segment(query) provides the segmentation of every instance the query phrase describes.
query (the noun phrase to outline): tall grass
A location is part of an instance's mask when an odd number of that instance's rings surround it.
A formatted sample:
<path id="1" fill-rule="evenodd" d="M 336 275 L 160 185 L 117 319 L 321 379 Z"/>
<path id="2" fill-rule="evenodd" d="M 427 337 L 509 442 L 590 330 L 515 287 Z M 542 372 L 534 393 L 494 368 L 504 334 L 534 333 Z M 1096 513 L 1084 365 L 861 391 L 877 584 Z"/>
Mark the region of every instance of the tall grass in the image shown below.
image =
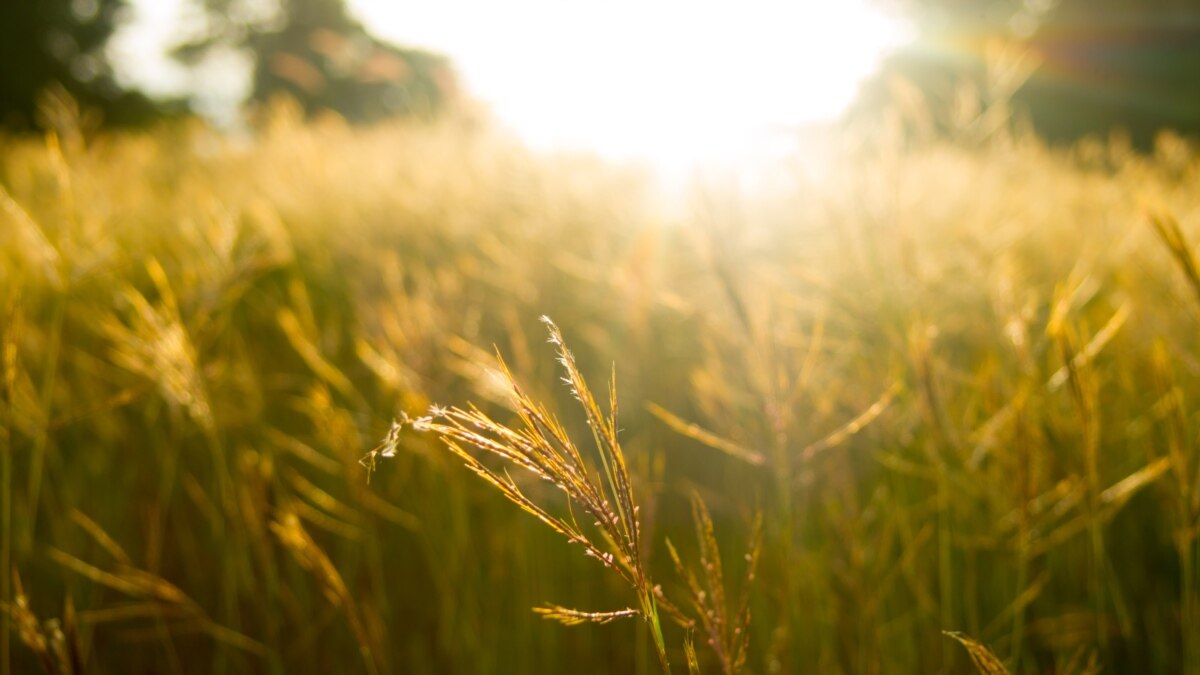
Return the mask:
<path id="1" fill-rule="evenodd" d="M 524 428 L 511 429 L 476 410 L 434 408 L 431 416 L 418 419 L 413 427 L 437 433 L 467 466 L 523 510 L 537 518 L 618 575 L 633 590 L 640 608 L 597 612 L 578 611 L 555 606 L 537 609 L 541 615 L 570 624 L 589 621 L 604 623 L 625 616 L 641 616 L 651 633 L 659 664 L 665 673 L 670 672 L 659 614 L 659 602 L 667 603 L 648 575 L 641 552 L 640 507 L 634 495 L 628 466 L 618 440 L 615 373 L 609 389 L 609 412 L 606 416 L 593 396 L 558 328 L 543 316 L 566 374 L 563 378 L 586 415 L 603 472 L 588 463 L 559 421 L 543 406 L 523 394 L 506 367 L 503 373 L 512 390 L 515 404 Z M 464 444 L 498 457 L 552 484 L 566 496 L 569 506 L 581 509 L 588 518 L 594 518 L 594 535 L 580 526 L 573 512 L 566 518 L 553 515 L 527 496 L 510 476 L 496 474 L 463 448 Z"/>
<path id="2" fill-rule="evenodd" d="M 1199 672 L 1196 401 L 1200 399 L 1194 242 L 1200 241 L 1200 162 L 1193 144 L 1166 134 L 1150 157 L 1098 140 L 1058 151 L 997 127 L 954 141 L 845 136 L 818 175 L 782 164 L 770 185 L 757 191 L 710 183 L 680 212 L 660 209 L 641 174 L 582 157 L 535 156 L 472 119 L 354 129 L 277 110 L 246 140 L 185 126 L 136 135 L 88 136 L 63 111 L 54 135 L 0 139 L 0 603 L 3 672 L 678 672 L 951 673 L 979 667 L 1010 673 Z M 614 372 L 620 381 L 597 399 L 587 387 Z M 562 327 L 547 347 L 542 314 Z"/>

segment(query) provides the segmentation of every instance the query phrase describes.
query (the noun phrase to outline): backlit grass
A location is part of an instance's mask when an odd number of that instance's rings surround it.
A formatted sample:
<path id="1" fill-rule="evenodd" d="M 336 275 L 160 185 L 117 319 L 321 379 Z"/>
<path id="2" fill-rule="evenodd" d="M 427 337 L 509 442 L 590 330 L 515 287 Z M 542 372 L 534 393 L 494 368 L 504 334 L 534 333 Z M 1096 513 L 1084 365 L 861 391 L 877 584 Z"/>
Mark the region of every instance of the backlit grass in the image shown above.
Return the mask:
<path id="1" fill-rule="evenodd" d="M 1200 160 L 1188 143 L 1165 134 L 1153 156 L 1136 155 L 1115 141 L 1053 151 L 1016 133 L 965 143 L 848 135 L 817 173 L 780 169 L 761 191 L 711 183 L 680 210 L 660 209 L 640 174 L 583 158 L 535 156 L 473 121 L 352 129 L 333 121 L 304 125 L 282 110 L 248 138 L 226 138 L 199 127 L 89 138 L 64 118 L 56 135 L 0 140 L 0 511 L 3 673 L 50 672 L 475 673 L 630 672 L 945 673 L 1004 668 L 1013 673 L 1200 673 L 1198 380 Z"/>

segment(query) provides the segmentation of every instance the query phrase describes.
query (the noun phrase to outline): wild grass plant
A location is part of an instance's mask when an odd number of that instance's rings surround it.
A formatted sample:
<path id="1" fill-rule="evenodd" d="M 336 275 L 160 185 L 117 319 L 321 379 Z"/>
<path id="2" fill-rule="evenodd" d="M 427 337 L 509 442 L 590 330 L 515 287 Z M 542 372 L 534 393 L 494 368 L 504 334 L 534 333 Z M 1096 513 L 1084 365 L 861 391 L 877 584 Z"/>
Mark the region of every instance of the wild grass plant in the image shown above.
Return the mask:
<path id="1" fill-rule="evenodd" d="M 1053 150 L 1015 131 L 946 140 L 848 137 L 814 174 L 781 165 L 768 190 L 708 184 L 682 213 L 659 209 L 641 174 L 584 158 L 534 155 L 470 119 L 352 129 L 332 120 L 307 124 L 280 110 L 247 138 L 227 138 L 195 126 L 116 136 L 80 133 L 67 110 L 47 137 L 0 139 L 0 672 L 660 672 L 963 673 L 1017 673 L 1200 673 L 1196 401 L 1200 399 L 1196 345 L 1200 158 L 1189 142 L 1165 134 L 1153 155 L 1136 154 L 1117 140 Z M 615 384 L 597 397 L 588 386 L 616 372 Z M 546 346 L 542 314 L 563 327 Z"/>

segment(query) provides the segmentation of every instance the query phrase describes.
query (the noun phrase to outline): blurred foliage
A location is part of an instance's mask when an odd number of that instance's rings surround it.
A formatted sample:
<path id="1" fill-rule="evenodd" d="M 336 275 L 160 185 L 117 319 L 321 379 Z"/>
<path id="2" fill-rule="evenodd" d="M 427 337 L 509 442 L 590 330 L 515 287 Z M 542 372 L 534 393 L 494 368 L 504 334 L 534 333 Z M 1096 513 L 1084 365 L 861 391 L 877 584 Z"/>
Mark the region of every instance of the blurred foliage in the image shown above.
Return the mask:
<path id="1" fill-rule="evenodd" d="M 201 0 L 208 20 L 198 36 L 175 49 L 176 57 L 186 62 L 196 62 L 215 49 L 229 48 L 250 53 L 253 65 L 252 103 L 261 103 L 281 94 L 297 100 L 308 115 L 330 110 L 353 122 L 365 122 L 401 115 L 431 118 L 454 103 L 458 95 L 456 77 L 447 58 L 421 50 L 398 47 L 375 38 L 356 20 L 351 17 L 342 0 L 283 0 L 274 11 L 261 10 L 261 4 L 243 0 Z"/>
<path id="2" fill-rule="evenodd" d="M 331 115 L 314 124 L 286 106 L 265 117 L 253 140 L 225 138 L 199 126 L 122 136 L 73 134 L 67 117 L 45 139 L 0 140 L 0 517 L 0 556 L 21 574 L 0 576 L 13 638 L 14 672 L 34 672 L 39 653 L 78 654 L 90 672 L 650 673 L 654 646 L 631 620 L 573 629 L 548 623 L 530 609 L 551 602 L 612 614 L 631 600 L 624 582 L 480 481 L 430 435 L 400 429 L 368 480 L 360 461 L 402 415 L 471 402 L 503 424 L 516 421 L 492 348 L 501 353 L 526 393 L 560 417 L 572 439 L 591 436 L 559 373 L 539 315 L 554 317 L 588 378 L 602 382 L 616 362 L 620 436 L 639 510 L 645 564 L 669 595 L 687 593 L 691 561 L 719 556 L 726 577 L 741 578 L 756 510 L 762 512 L 761 554 L 749 600 L 749 673 L 960 673 L 990 653 L 1011 673 L 1182 673 L 1200 668 L 1200 441 L 1200 364 L 1196 356 L 1200 157 L 1194 143 L 1163 133 L 1150 156 L 1095 140 L 1058 151 L 1004 127 L 972 145 L 904 139 L 896 127 L 872 140 L 831 138 L 834 154 L 778 167 L 776 189 L 755 194 L 713 184 L 680 216 L 667 217 L 643 189 L 644 179 L 582 158 L 535 156 L 478 124 L 393 122 L 358 129 Z M 662 626 L 671 664 L 714 673 L 722 667 L 702 641 L 669 624 Z M 512 481 L 559 519 L 574 517 L 551 485 L 513 472 Z M 691 515 L 698 494 L 713 522 L 697 537 Z M 666 538 L 685 563 L 677 575 Z"/>
<path id="3" fill-rule="evenodd" d="M 16 129 L 45 128 L 46 122 L 39 114 L 39 98 L 63 99 L 63 93 L 99 115 L 93 122 L 114 125 L 140 125 L 167 115 L 177 115 L 187 110 L 183 102 L 155 102 L 141 93 L 122 87 L 114 78 L 105 47 L 128 7 L 126 0 L 15 0 L 0 3 L 0 63 L 6 64 L 0 71 L 0 125 Z"/>
<path id="4" fill-rule="evenodd" d="M 890 5 L 912 16 L 919 38 L 887 59 L 879 74 L 864 87 L 855 116 L 874 116 L 896 100 L 912 99 L 905 87 L 914 86 L 934 113 L 939 132 L 954 128 L 952 120 L 967 105 L 987 107 L 1000 103 L 1029 122 L 1034 130 L 1052 142 L 1072 141 L 1089 134 L 1105 135 L 1119 129 L 1139 148 L 1152 149 L 1155 134 L 1164 127 L 1190 134 L 1200 133 L 1200 15 L 1194 2 L 1183 0 L 974 0 L 966 2 L 943 2 L 939 0 L 900 0 Z M 997 69 L 993 54 L 1002 51 L 1010 63 Z"/>

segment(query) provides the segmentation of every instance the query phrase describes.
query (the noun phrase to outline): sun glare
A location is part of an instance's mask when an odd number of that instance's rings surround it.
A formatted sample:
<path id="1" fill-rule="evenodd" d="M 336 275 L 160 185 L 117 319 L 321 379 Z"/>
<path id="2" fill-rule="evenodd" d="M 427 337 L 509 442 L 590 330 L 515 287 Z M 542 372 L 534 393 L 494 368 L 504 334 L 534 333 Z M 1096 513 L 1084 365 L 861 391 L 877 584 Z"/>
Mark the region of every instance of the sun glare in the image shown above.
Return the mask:
<path id="1" fill-rule="evenodd" d="M 797 125 L 833 119 L 850 103 L 860 82 L 875 68 L 884 52 L 906 39 L 905 25 L 861 0 L 834 3 L 764 2 L 632 2 L 583 3 L 542 0 L 490 3 L 462 0 L 414 5 L 377 0 L 352 0 L 351 5 L 373 30 L 390 39 L 445 52 L 453 59 L 470 92 L 489 106 L 497 117 L 528 142 L 542 148 L 592 150 L 613 158 L 642 160 L 670 173 L 709 163 L 722 164 L 770 151 L 779 136 Z"/>
<path id="2" fill-rule="evenodd" d="M 372 32 L 397 43 L 443 53 L 453 61 L 469 93 L 490 108 L 495 118 L 537 148 L 593 151 L 609 158 L 645 162 L 666 175 L 678 177 L 699 166 L 725 167 L 787 151 L 797 126 L 835 119 L 851 101 L 862 79 L 873 71 L 886 51 L 910 38 L 907 25 L 868 0 L 815 3 L 775 0 L 664 0 L 587 3 L 564 0 L 445 0 L 434 3 L 397 3 L 390 0 L 348 0 L 350 8 Z M 171 26 L 187 16 L 179 0 L 135 0 L 135 22 L 115 41 L 115 57 L 127 80 L 163 94 L 195 89 L 201 108 L 217 119 L 230 118 L 249 85 L 244 63 L 221 63 L 200 74 L 188 74 L 161 54 L 173 40 Z"/>

